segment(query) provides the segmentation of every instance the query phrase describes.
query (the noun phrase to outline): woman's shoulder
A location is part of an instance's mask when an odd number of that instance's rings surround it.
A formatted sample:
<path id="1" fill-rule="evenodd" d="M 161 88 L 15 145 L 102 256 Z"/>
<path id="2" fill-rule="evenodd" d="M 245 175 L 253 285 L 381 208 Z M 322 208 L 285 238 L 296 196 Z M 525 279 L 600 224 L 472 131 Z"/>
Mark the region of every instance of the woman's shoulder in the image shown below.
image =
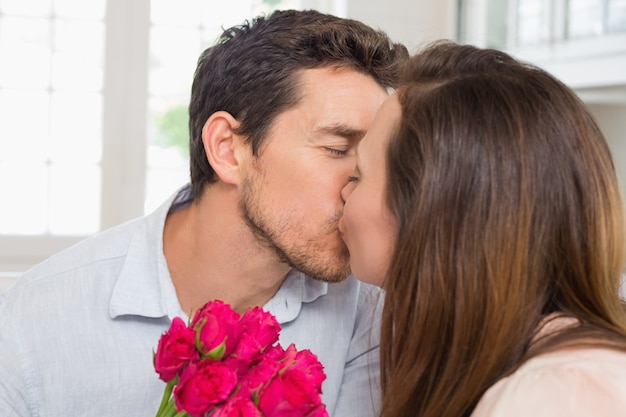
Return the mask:
<path id="1" fill-rule="evenodd" d="M 495 384 L 484 394 L 472 415 L 473 417 L 504 416 L 510 417 L 531 415 L 535 417 L 581 416 L 596 415 L 608 417 L 626 415 L 626 352 L 601 348 L 582 348 L 558 351 L 541 355 L 531 359 L 520 367 L 517 371 Z"/>

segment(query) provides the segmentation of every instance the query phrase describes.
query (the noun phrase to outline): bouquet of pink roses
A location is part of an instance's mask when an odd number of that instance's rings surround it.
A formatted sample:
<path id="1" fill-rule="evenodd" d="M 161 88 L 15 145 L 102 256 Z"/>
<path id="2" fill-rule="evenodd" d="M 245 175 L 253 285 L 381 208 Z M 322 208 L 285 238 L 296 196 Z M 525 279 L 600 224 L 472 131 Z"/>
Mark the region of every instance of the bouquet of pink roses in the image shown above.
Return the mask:
<path id="1" fill-rule="evenodd" d="M 315 355 L 308 350 L 297 351 L 293 344 L 285 349 L 277 343 L 280 327 L 274 316 L 257 307 L 247 311 L 242 315 L 232 310 L 230 306 L 220 301 L 211 301 L 199 310 L 188 325 L 180 318 L 173 319 L 170 329 L 161 336 L 154 358 L 154 367 L 160 378 L 167 383 L 157 417 L 185 416 L 200 417 L 272 417 L 285 416 L 328 417 L 325 406 L 321 401 L 321 384 L 326 377 L 322 366 Z"/>

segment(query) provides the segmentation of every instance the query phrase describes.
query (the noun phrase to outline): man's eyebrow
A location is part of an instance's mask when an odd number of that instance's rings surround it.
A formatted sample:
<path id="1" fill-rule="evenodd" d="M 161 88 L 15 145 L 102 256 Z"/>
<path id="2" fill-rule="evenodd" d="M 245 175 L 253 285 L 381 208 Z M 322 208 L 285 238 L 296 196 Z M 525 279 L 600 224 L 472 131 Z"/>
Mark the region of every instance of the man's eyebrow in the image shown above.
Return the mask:
<path id="1" fill-rule="evenodd" d="M 340 124 L 336 125 L 322 126 L 314 129 L 314 133 L 324 135 L 330 135 L 342 137 L 351 140 L 360 140 L 365 136 L 366 132 L 365 130 L 351 128 L 348 126 Z"/>

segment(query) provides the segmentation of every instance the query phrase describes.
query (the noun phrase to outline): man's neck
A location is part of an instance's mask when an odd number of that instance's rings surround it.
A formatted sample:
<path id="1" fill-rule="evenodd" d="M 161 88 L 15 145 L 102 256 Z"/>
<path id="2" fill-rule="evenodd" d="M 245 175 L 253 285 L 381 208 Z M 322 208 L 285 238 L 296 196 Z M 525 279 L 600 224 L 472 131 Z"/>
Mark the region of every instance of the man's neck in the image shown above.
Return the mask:
<path id="1" fill-rule="evenodd" d="M 241 217 L 234 191 L 226 189 L 224 185 L 218 183 L 211 186 L 199 202 L 195 202 L 170 214 L 166 220 L 163 238 L 164 253 L 182 310 L 188 313 L 196 310 L 210 300 L 219 299 L 229 304 L 240 313 L 251 306 L 263 306 L 278 290 L 290 269 L 287 265 L 279 261 L 272 251 L 260 245 Z"/>

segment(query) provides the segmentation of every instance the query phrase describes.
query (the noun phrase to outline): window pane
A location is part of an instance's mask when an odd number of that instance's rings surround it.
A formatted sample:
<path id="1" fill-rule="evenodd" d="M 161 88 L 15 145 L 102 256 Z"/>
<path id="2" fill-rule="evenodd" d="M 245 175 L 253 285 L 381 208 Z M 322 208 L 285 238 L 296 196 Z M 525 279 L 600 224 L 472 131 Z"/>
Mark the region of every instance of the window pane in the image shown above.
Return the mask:
<path id="1" fill-rule="evenodd" d="M 170 25 L 193 26 L 199 24 L 199 16 L 198 11 L 202 0 L 180 0 L 176 1 L 166 0 L 151 0 L 151 22 L 156 25 Z M 218 9 L 210 2 L 206 1 L 204 2 L 210 4 L 212 15 L 220 15 L 222 7 Z M 227 6 L 225 4 L 220 6 Z"/>
<path id="2" fill-rule="evenodd" d="M 608 21 L 608 25 L 607 32 L 626 32 L 626 0 L 609 0 Z"/>
<path id="3" fill-rule="evenodd" d="M 487 47 L 502 49 L 506 48 L 509 35 L 508 31 L 509 29 L 508 21 L 509 15 L 509 1 L 493 0 L 488 0 L 487 19 Z"/>
<path id="4" fill-rule="evenodd" d="M 54 11 L 56 16 L 66 18 L 98 19 L 104 19 L 105 15 L 105 5 L 106 0 L 54 0 Z"/>
<path id="5" fill-rule="evenodd" d="M 83 235 L 95 233 L 99 230 L 100 210 L 100 170 L 98 165 L 79 163 L 52 164 L 50 170 L 50 204 L 49 211 L 50 233 L 57 235 Z"/>
<path id="6" fill-rule="evenodd" d="M 49 93 L 41 91 L 6 90 L 0 89 L 0 112 L 3 116 L 0 125 L 0 161 L 23 162 L 43 162 L 47 160 L 48 156 L 49 108 Z"/>
<path id="7" fill-rule="evenodd" d="M 172 168 L 176 167 L 183 168 L 187 167 L 189 137 L 188 132 L 188 100 L 185 98 L 159 98 L 155 97 L 150 99 L 148 103 L 148 109 L 149 113 L 148 117 L 149 129 L 148 134 L 152 140 L 150 149 L 148 151 L 148 160 L 151 160 L 153 166 Z M 167 159 L 165 155 L 172 155 L 173 159 Z M 164 150 L 173 150 L 174 152 L 163 153 Z"/>
<path id="8" fill-rule="evenodd" d="M 183 169 L 153 168 L 148 171 L 146 182 L 146 197 L 145 208 L 146 212 L 152 211 L 160 205 L 169 196 L 184 184 L 189 182 L 189 175 L 187 171 Z M 148 156 L 154 157 L 154 153 L 159 153 L 160 149 L 152 148 Z M 159 156 L 176 159 L 179 155 L 173 154 Z"/>
<path id="9" fill-rule="evenodd" d="M 49 16 L 51 12 L 52 0 L 2 0 L 0 3 L 0 12 L 7 14 L 18 14 L 24 16 L 37 17 L 45 17 Z"/>
<path id="10" fill-rule="evenodd" d="M 602 34 L 603 30 L 603 0 L 569 0 L 568 5 L 567 38 L 572 39 L 587 38 Z"/>
<path id="11" fill-rule="evenodd" d="M 518 5 L 518 18 L 517 41 L 520 46 L 535 45 L 549 41 L 549 2 L 542 0 L 519 0 Z"/>
<path id="12" fill-rule="evenodd" d="M 46 232 L 46 226 L 48 202 L 47 183 L 47 165 L 30 163 L 6 163 L 0 161 L 0 187 L 3 197 L 0 207 L 0 234 L 18 234 L 23 235 L 42 234 Z"/>
<path id="13" fill-rule="evenodd" d="M 187 108 L 188 98 L 151 98 L 148 104 L 148 127 L 149 141 L 147 154 L 148 168 L 146 183 L 146 192 L 145 211 L 149 212 L 153 210 L 168 196 L 182 185 L 189 181 L 188 146 L 188 117 Z"/>
<path id="14" fill-rule="evenodd" d="M 102 123 L 102 93 L 104 38 L 103 20 L 93 20 L 104 13 L 104 0 L 88 1 L 89 7 L 76 0 L 34 1 L 3 1 L 0 5 L 0 112 L 3 116 L 0 125 L 0 194 L 14 197 L 0 208 L 0 234 L 62 234 L 91 233 L 97 230 L 100 216 L 100 170 Z M 68 19 L 69 16 L 86 17 L 90 20 Z M 74 167 L 79 160 L 82 166 Z"/>
<path id="15" fill-rule="evenodd" d="M 151 44 L 150 63 L 149 94 L 161 96 L 166 95 L 188 95 L 193 75 L 201 46 L 198 28 L 166 27 L 153 27 L 151 31 Z"/>
<path id="16" fill-rule="evenodd" d="M 54 49 L 52 71 L 52 87 L 56 89 L 67 89 L 77 91 L 98 91 L 102 89 L 103 71 L 104 27 L 102 22 L 80 21 L 58 21 L 55 26 Z"/>
<path id="17" fill-rule="evenodd" d="M 12 87 L 45 88 L 49 85 L 51 52 L 50 47 L 50 21 L 43 19 L 32 19 L 0 16 L 0 88 Z"/>
<path id="18" fill-rule="evenodd" d="M 202 25 L 205 27 L 221 29 L 223 27 L 225 28 L 240 24 L 246 19 L 250 19 L 260 12 L 264 2 L 251 0 L 234 0 L 228 3 L 228 7 L 222 7 L 219 13 L 215 13 L 209 2 L 202 2 L 200 12 Z M 264 11 L 270 10 L 266 7 Z"/>
<path id="19" fill-rule="evenodd" d="M 50 159 L 55 162 L 65 162 L 72 163 L 78 160 L 96 165 L 101 161 L 101 139 L 102 125 L 101 120 L 102 106 L 100 94 L 58 92 L 52 94 L 51 104 Z"/>

